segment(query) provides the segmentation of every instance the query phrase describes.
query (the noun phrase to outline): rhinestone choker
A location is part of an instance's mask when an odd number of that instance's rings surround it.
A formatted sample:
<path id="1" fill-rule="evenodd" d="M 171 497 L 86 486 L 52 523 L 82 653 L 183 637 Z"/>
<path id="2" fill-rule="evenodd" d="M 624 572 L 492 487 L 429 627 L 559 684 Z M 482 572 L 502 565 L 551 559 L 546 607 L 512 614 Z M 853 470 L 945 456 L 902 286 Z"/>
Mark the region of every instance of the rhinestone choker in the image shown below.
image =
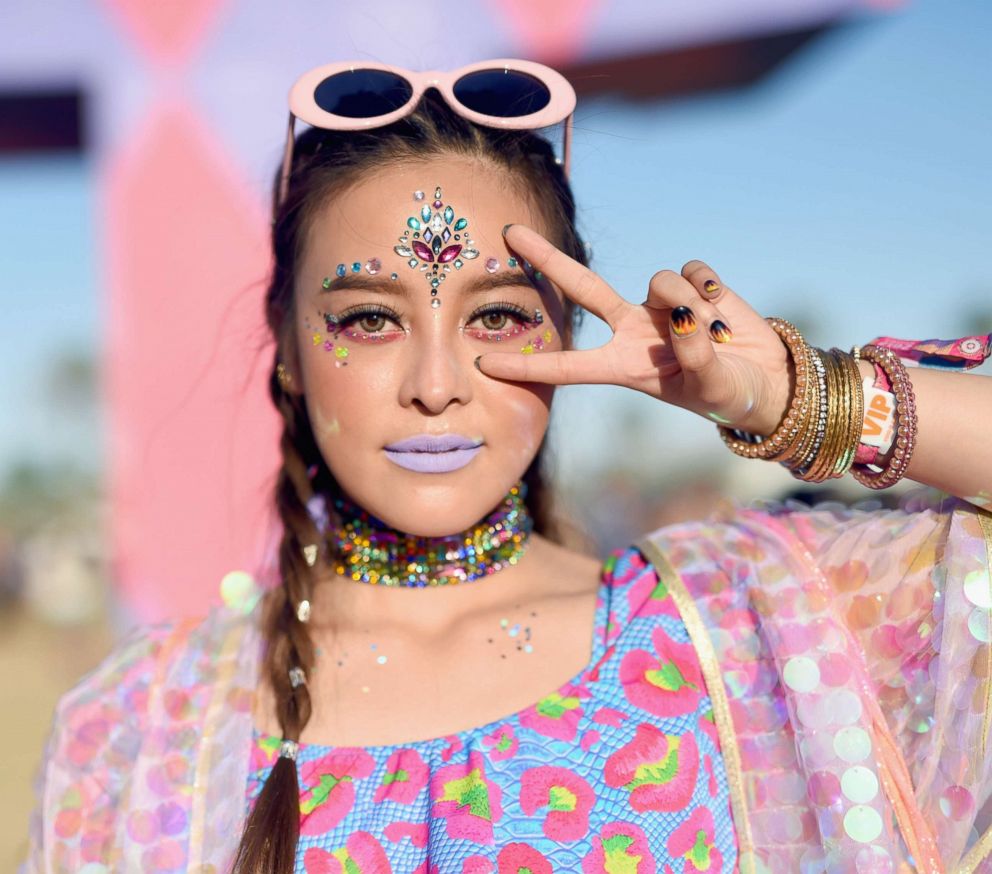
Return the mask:
<path id="1" fill-rule="evenodd" d="M 477 525 L 453 535 L 434 537 L 410 535 L 390 527 L 360 507 L 338 496 L 333 501 L 342 521 L 342 527 L 327 529 L 327 542 L 339 559 L 334 563 L 336 572 L 357 581 L 380 585 L 404 587 L 423 587 L 455 584 L 474 580 L 516 563 L 524 553 L 533 522 L 525 504 L 526 484 L 521 481 L 512 488 L 499 506 Z"/>

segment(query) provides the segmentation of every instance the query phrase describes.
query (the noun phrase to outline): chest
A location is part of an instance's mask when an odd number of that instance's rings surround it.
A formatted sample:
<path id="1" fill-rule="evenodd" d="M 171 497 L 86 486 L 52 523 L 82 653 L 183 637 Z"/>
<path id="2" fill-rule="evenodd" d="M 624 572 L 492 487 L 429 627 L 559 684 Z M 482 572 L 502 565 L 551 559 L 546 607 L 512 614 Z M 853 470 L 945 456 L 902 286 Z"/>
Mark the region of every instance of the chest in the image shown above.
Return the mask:
<path id="1" fill-rule="evenodd" d="M 429 638 L 408 634 L 351 633 L 318 647 L 316 664 L 309 681 L 314 711 L 300 738 L 303 742 L 342 746 L 389 745 L 443 736 L 493 722 L 530 706 L 578 675 L 589 665 L 594 646 L 594 629 L 600 604 L 597 584 L 582 594 L 552 602 L 533 603 L 457 625 Z M 269 733 L 279 734 L 272 695 L 260 696 L 261 713 L 256 713 L 256 726 Z"/>

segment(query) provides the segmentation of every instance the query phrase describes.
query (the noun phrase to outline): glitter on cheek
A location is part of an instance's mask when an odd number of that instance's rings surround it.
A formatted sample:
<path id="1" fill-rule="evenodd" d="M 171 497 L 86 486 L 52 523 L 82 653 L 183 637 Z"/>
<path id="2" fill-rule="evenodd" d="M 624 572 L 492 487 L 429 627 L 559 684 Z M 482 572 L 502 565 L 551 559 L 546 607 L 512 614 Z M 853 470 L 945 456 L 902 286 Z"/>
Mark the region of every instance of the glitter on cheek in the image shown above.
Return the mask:
<path id="1" fill-rule="evenodd" d="M 326 436 L 333 436 L 341 433 L 341 428 L 337 417 L 328 417 L 318 402 L 314 405 L 313 414 L 315 435 L 319 438 Z"/>

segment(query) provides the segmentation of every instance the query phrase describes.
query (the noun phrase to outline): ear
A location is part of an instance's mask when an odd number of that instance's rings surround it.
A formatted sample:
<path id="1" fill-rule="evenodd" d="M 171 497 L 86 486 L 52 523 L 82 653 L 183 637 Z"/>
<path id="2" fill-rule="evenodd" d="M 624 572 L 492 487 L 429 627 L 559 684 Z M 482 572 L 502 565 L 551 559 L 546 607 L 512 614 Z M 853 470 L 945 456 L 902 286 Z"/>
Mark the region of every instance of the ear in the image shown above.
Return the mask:
<path id="1" fill-rule="evenodd" d="M 292 377 L 291 384 L 283 390 L 290 395 L 300 396 L 304 395 L 303 388 L 302 370 L 296 337 L 291 331 L 289 336 L 280 345 L 279 359 Z"/>

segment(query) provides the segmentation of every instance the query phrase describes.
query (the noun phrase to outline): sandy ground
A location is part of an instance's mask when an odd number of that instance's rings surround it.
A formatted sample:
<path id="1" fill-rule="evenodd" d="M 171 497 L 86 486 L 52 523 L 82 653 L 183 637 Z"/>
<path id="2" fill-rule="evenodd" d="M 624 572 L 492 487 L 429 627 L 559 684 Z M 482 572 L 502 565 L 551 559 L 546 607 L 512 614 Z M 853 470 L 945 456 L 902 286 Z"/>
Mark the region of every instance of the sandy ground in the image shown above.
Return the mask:
<path id="1" fill-rule="evenodd" d="M 108 653 L 113 645 L 113 636 L 107 623 L 61 628 L 42 623 L 17 607 L 0 607 L 0 705 L 4 709 L 0 723 L 0 786 L 0 872 L 15 872 L 26 854 L 28 817 L 35 803 L 34 782 L 44 745 L 51 727 L 53 711 L 58 698 Z"/>

